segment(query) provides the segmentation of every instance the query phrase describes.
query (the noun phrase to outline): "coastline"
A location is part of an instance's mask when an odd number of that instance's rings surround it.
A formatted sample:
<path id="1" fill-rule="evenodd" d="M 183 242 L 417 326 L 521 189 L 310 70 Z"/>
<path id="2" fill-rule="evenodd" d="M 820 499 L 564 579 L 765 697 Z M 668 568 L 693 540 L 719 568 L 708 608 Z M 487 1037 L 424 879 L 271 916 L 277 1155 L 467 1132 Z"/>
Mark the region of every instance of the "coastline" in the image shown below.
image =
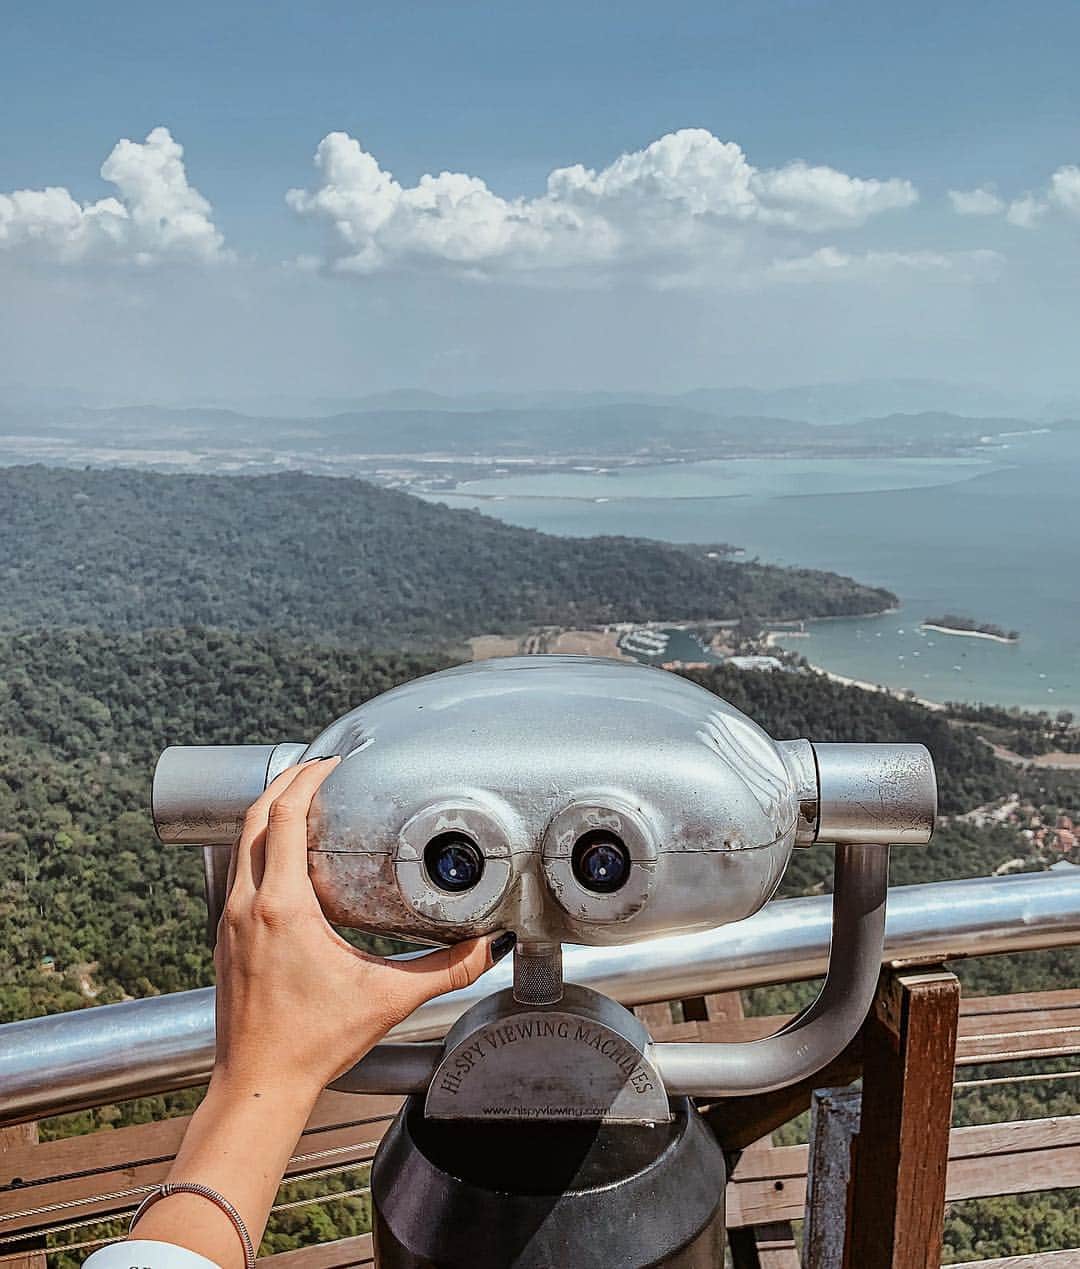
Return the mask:
<path id="1" fill-rule="evenodd" d="M 804 662 L 810 671 L 840 685 L 851 686 L 867 692 L 887 695 L 897 699 L 915 703 L 933 711 L 943 711 L 948 708 L 944 703 L 920 697 L 906 690 L 897 689 L 828 670 L 803 658 Z M 773 648 L 781 638 L 810 637 L 810 632 L 780 629 L 766 631 L 764 643 L 766 648 Z M 894 606 L 875 613 L 852 615 L 848 617 L 833 617 L 809 618 L 804 620 L 814 622 L 865 617 L 884 616 L 899 610 Z"/>
<path id="2" fill-rule="evenodd" d="M 633 504 L 660 501 L 678 503 L 721 502 L 759 499 L 783 500 L 824 496 L 813 492 L 793 491 L 764 494 L 759 491 L 746 491 L 723 493 L 667 494 L 661 499 L 654 494 L 613 492 L 608 494 L 497 492 L 490 491 L 478 492 L 468 488 L 469 480 L 448 489 L 431 489 L 420 483 L 410 482 L 404 486 L 404 491 L 423 498 L 437 500 L 450 497 L 479 502 L 561 502 L 587 504 Z M 846 498 L 871 493 L 906 493 L 960 482 L 944 481 L 939 484 L 889 485 L 878 488 L 837 490 L 826 495 L 831 498 Z M 519 476 L 523 472 L 485 474 L 484 479 L 493 481 Z M 765 461 L 761 456 L 751 456 L 745 459 L 732 459 L 723 461 Z M 538 476 L 559 475 L 559 471 L 544 470 L 534 473 Z M 986 473 L 978 472 L 963 479 L 973 479 Z M 661 465 L 676 466 L 675 461 Z"/>
<path id="3" fill-rule="evenodd" d="M 702 625 L 696 621 L 649 621 L 610 624 L 602 628 L 568 629 L 551 628 L 545 632 L 535 632 L 524 640 L 517 636 L 489 635 L 474 636 L 467 640 L 472 660 L 528 653 L 554 653 L 611 657 L 618 660 L 631 659 L 619 648 L 616 637 L 619 632 L 630 629 L 686 629 Z M 812 673 L 838 684 L 916 704 L 936 713 L 948 713 L 950 702 L 921 697 L 909 689 L 894 687 L 830 670 L 799 655 L 802 665 Z M 1080 769 L 1080 753 L 1051 761 L 1026 760 L 1037 766 L 1059 766 L 1075 770 Z M 801 632 L 781 629 L 767 631 L 764 642 L 765 649 L 775 646 L 777 640 Z M 1025 713 L 1039 710 L 1038 703 L 1021 705 Z M 678 662 L 682 668 L 695 668 L 708 663 Z M 717 625 L 730 628 L 735 622 L 726 621 Z M 805 619 L 808 620 L 837 620 L 841 617 Z M 897 611 L 886 608 L 880 615 Z M 867 614 L 852 614 L 856 618 Z"/>
<path id="4" fill-rule="evenodd" d="M 868 692 L 887 695 L 899 700 L 915 703 L 933 711 L 941 712 L 948 708 L 944 703 L 919 697 L 908 692 L 843 675 L 806 662 L 811 671 L 841 685 L 852 686 Z"/>
<path id="5" fill-rule="evenodd" d="M 959 629 L 940 625 L 928 622 L 921 622 L 919 628 L 953 636 L 978 638 L 1012 646 L 1018 644 L 1021 640 L 998 635 L 983 631 Z"/>
<path id="6" fill-rule="evenodd" d="M 893 605 L 883 609 L 859 613 L 847 613 L 799 618 L 766 618 L 762 624 L 766 626 L 773 625 L 783 627 L 787 623 L 793 625 L 797 622 L 803 624 L 839 621 L 867 620 L 889 615 L 900 611 L 899 605 Z M 793 638 L 810 638 L 810 631 L 796 629 L 780 628 L 766 630 L 764 639 L 765 647 L 774 647 L 780 639 Z"/>
<path id="7" fill-rule="evenodd" d="M 883 460 L 912 464 L 943 462 L 962 464 L 971 469 L 966 479 L 974 478 L 1001 461 L 985 443 L 974 440 L 940 449 L 930 447 L 914 452 L 903 445 L 883 452 L 876 448 L 797 447 L 781 450 L 751 448 L 691 450 L 673 454 L 665 450 L 656 453 L 544 454 L 495 453 L 478 455 L 435 451 L 362 453 L 356 456 L 366 461 L 391 461 L 426 466 L 479 468 L 479 472 L 452 477 L 453 487 L 432 489 L 425 484 L 425 473 L 413 473 L 405 487 L 407 492 L 424 497 L 444 495 L 486 501 L 520 500 L 525 501 L 562 501 L 588 503 L 653 501 L 658 494 L 625 493 L 616 488 L 584 493 L 517 492 L 505 493 L 497 489 L 477 490 L 469 487 L 481 481 L 496 483 L 517 477 L 572 475 L 617 476 L 625 472 L 655 472 L 661 469 L 767 461 L 818 463 L 849 461 L 871 464 Z M 807 496 L 801 491 L 762 494 L 754 491 L 728 492 L 715 490 L 705 493 L 663 493 L 664 501 L 707 501 L 737 498 Z M 955 482 L 951 481 L 888 485 L 881 488 L 840 490 L 828 496 L 845 496 L 850 493 L 899 492 Z"/>

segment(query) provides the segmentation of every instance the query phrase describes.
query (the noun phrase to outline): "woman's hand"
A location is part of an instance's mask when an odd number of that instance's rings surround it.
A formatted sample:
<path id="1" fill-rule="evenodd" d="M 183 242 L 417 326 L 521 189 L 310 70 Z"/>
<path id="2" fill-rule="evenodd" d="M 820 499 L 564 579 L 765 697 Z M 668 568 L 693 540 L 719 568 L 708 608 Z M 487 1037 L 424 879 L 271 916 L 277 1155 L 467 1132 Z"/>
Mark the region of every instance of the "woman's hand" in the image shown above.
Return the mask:
<path id="1" fill-rule="evenodd" d="M 229 891 L 217 942 L 217 1054 L 208 1094 L 193 1117 L 168 1179 L 204 1184 L 230 1200 L 257 1246 L 285 1168 L 322 1087 L 349 1067 L 424 1000 L 469 984 L 514 944 L 512 933 L 474 940 L 406 962 L 387 961 L 355 950 L 335 933 L 322 914 L 307 873 L 307 816 L 316 791 L 341 760 L 333 758 L 307 763 L 282 773 L 250 808 L 233 854 Z M 242 1242 L 228 1217 L 207 1199 L 180 1192 L 159 1200 L 139 1221 L 133 1237 L 172 1243 L 194 1250 L 226 1269 L 243 1269 Z"/>
<path id="2" fill-rule="evenodd" d="M 218 982 L 216 1084 L 251 1093 L 270 1090 L 284 1079 L 295 1092 L 305 1088 L 312 1097 L 349 1067 L 420 1004 L 439 994 L 467 986 L 513 945 L 513 936 L 476 939 L 408 961 L 390 961 L 355 950 L 331 928 L 320 908 L 307 871 L 308 812 L 317 790 L 341 761 L 336 756 L 303 764 L 283 772 L 249 809 L 233 856 L 228 897 L 219 927 L 215 961 Z"/>

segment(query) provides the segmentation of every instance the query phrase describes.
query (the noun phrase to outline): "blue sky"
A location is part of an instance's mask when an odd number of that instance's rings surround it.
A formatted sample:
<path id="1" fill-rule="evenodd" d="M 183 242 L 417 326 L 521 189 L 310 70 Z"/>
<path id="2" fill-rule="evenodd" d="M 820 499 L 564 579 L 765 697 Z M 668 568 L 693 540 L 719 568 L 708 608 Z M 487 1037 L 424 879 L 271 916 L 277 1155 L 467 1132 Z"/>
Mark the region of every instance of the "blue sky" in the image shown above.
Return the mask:
<path id="1" fill-rule="evenodd" d="M 924 375 L 1080 390 L 1069 353 L 1080 311 L 1080 190 L 1070 174 L 1080 159 L 1080 7 L 1073 4 L 635 3 L 223 3 L 78 5 L 46 1 L 7 9 L 0 51 L 0 197 L 60 187 L 71 201 L 0 203 L 0 381 L 77 382 L 105 391 L 150 394 L 353 391 L 415 383 L 434 387 L 649 386 Z M 416 181 L 445 170 L 479 179 L 496 201 L 466 213 L 417 208 Z M 339 174 L 361 164 L 395 178 L 393 216 L 352 187 L 342 229 Z M 545 202 L 548 174 L 579 164 L 600 174 Z M 164 207 L 145 179 L 151 168 L 180 200 Z M 99 174 L 122 137 L 136 144 L 112 160 L 122 184 Z M 315 148 L 331 134 L 348 134 L 323 151 L 323 169 L 313 168 Z M 70 220 L 118 193 L 121 206 Z M 170 137 L 139 150 L 160 126 Z"/>

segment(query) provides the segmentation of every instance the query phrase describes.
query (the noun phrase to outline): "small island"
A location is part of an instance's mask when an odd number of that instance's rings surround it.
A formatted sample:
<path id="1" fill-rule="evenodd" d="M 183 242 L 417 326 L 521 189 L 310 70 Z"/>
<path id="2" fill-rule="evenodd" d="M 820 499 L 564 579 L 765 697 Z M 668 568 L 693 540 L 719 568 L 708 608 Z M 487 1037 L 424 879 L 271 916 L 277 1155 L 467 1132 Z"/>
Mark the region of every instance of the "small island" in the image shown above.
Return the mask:
<path id="1" fill-rule="evenodd" d="M 982 638 L 1009 644 L 1014 644 L 1020 641 L 1020 633 L 1015 630 L 1007 631 L 994 623 L 978 623 L 970 619 L 952 614 L 925 618 L 921 628 L 946 634 Z"/>

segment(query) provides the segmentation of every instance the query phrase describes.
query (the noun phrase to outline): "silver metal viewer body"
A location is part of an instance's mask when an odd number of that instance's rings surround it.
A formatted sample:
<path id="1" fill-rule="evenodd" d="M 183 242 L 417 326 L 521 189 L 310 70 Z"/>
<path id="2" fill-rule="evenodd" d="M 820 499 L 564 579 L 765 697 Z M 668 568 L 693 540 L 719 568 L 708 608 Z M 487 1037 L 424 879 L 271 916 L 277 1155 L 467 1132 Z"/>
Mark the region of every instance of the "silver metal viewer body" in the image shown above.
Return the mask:
<path id="1" fill-rule="evenodd" d="M 213 860 L 207 879 L 221 878 L 220 860 L 238 833 L 244 810 L 278 771 L 304 758 L 340 754 L 343 760 L 318 792 L 311 819 L 308 872 L 327 917 L 343 926 L 435 945 L 507 928 L 518 934 L 514 990 L 482 1001 L 458 1021 L 445 1045 L 383 1047 L 340 1079 L 337 1087 L 387 1092 L 394 1061 L 410 1073 L 408 1087 L 425 1094 L 427 1116 L 446 1119 L 591 1118 L 605 1122 L 654 1122 L 663 1117 L 667 1094 L 718 1095 L 764 1091 L 809 1076 L 836 1055 L 857 1031 L 872 998 L 883 946 L 889 845 L 928 842 L 936 815 L 936 784 L 930 754 L 921 745 L 813 743 L 805 739 L 776 741 L 744 714 L 687 679 L 660 670 L 602 659 L 536 656 L 473 663 L 408 683 L 354 708 L 308 744 L 166 749 L 158 764 L 153 794 L 155 824 L 163 842 L 201 844 Z M 626 1009 L 579 987 L 562 998 L 561 947 L 564 942 L 601 947 L 711 929 L 751 916 L 773 896 L 794 849 L 819 843 L 836 846 L 832 949 L 827 980 L 816 1002 L 777 1035 L 749 1044 L 655 1045 Z"/>
<path id="2" fill-rule="evenodd" d="M 600 946 L 713 927 L 750 916 L 773 895 L 795 845 L 923 843 L 933 830 L 937 790 L 930 756 L 922 745 L 814 745 L 805 740 L 775 742 L 757 724 L 698 685 L 665 671 L 599 659 L 537 656 L 474 663 L 411 682 L 366 702 L 330 726 L 310 744 L 169 748 L 159 760 L 153 787 L 154 820 L 162 842 L 231 845 L 246 808 L 278 771 L 303 758 L 339 753 L 344 759 L 317 797 L 308 857 L 312 883 L 330 920 L 345 926 L 422 942 L 444 943 L 500 929 L 514 929 L 522 942 L 569 942 Z M 456 850 L 463 872 L 453 876 Z"/>

